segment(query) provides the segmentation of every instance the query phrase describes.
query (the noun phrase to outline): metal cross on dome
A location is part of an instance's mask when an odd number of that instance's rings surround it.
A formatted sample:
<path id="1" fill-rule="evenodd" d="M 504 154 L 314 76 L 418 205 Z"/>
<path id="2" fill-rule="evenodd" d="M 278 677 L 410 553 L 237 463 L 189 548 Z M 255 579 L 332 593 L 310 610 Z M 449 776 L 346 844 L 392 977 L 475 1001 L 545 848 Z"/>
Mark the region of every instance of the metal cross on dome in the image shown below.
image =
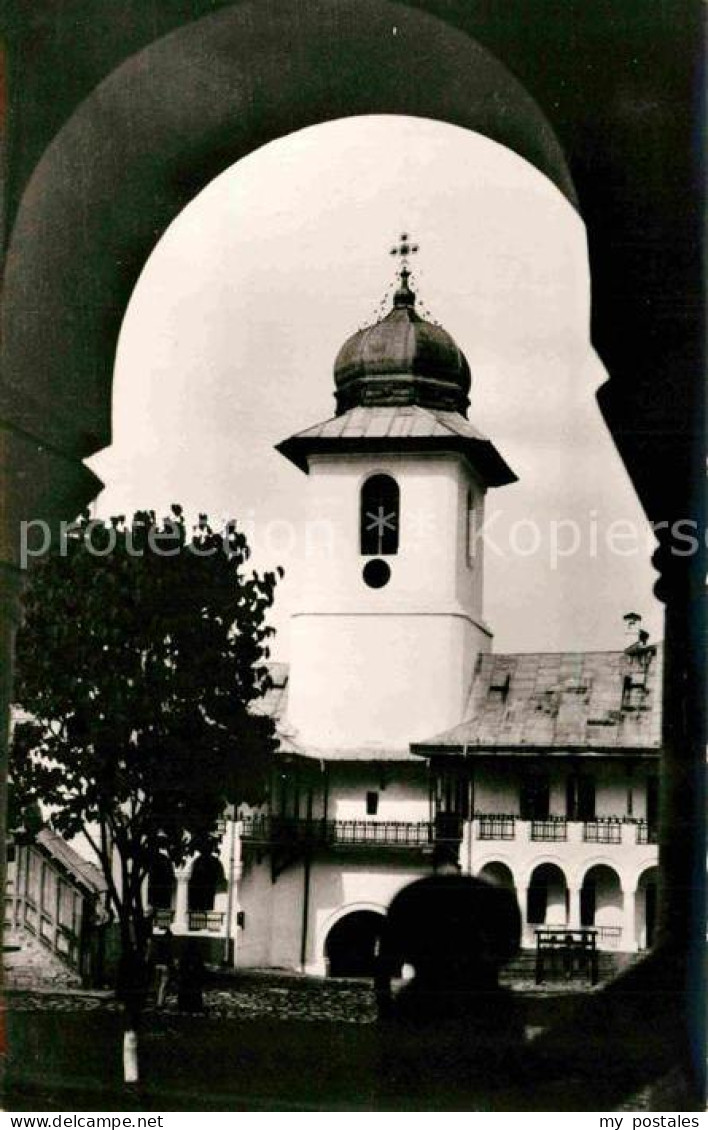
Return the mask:
<path id="1" fill-rule="evenodd" d="M 409 274 L 408 263 L 409 256 L 417 253 L 419 249 L 419 245 L 411 242 L 408 233 L 404 232 L 400 235 L 398 244 L 390 249 L 390 254 L 401 258 L 401 277 L 404 273 Z"/>

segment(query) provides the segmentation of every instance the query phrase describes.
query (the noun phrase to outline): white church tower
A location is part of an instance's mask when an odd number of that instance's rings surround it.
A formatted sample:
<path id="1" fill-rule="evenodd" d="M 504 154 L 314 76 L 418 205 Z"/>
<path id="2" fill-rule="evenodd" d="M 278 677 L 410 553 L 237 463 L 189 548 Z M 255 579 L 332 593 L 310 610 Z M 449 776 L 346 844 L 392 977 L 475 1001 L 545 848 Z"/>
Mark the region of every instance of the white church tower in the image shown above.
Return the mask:
<path id="1" fill-rule="evenodd" d="M 308 538 L 302 588 L 292 618 L 288 721 L 299 747 L 331 757 L 356 749 L 365 752 L 408 750 L 409 744 L 455 725 L 462 719 L 478 654 L 490 649 L 491 633 L 483 618 L 482 530 L 486 490 L 515 481 L 515 476 L 493 445 L 467 419 L 470 367 L 447 331 L 419 316 L 409 281 L 408 256 L 413 249 L 404 235 L 396 252 L 401 256 L 399 283 L 390 312 L 383 319 L 351 336 L 335 360 L 336 416 L 284 440 L 277 449 L 306 474 Z"/>

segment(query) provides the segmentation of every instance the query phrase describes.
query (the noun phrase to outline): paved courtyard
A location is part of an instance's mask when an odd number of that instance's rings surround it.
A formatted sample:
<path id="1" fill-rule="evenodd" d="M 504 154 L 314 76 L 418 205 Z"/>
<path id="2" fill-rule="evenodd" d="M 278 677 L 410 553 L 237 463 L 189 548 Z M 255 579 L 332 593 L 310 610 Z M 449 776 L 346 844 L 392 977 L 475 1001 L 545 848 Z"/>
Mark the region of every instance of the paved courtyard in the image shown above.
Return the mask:
<path id="1" fill-rule="evenodd" d="M 662 1109 L 636 1086 L 619 1100 L 618 1080 L 612 1078 L 612 1056 L 607 1057 L 602 1077 L 586 1078 L 582 1063 L 570 1072 L 547 1056 L 538 1061 L 534 1052 L 546 1032 L 569 1027 L 578 995 L 553 990 L 523 994 L 528 1044 L 473 1079 L 460 1077 L 454 1066 L 433 1105 L 409 1092 L 409 1081 L 396 1080 L 397 1052 L 376 1023 L 374 996 L 367 982 L 321 980 L 284 973 L 248 973 L 213 977 L 205 993 L 204 1015 L 180 1013 L 173 993 L 162 1009 L 147 1007 L 141 1042 L 142 1087 L 126 1089 L 121 1080 L 123 1015 L 112 993 L 69 990 L 11 990 L 6 993 L 5 1006 L 9 1050 L 5 1066 L 4 1108 L 10 1110 L 375 1110 L 379 1109 L 524 1110 L 587 1109 L 587 1086 L 591 1084 L 595 1109 Z M 428 1051 L 423 1047 L 421 1074 L 427 1069 Z M 588 1044 L 583 1036 L 582 1055 Z"/>

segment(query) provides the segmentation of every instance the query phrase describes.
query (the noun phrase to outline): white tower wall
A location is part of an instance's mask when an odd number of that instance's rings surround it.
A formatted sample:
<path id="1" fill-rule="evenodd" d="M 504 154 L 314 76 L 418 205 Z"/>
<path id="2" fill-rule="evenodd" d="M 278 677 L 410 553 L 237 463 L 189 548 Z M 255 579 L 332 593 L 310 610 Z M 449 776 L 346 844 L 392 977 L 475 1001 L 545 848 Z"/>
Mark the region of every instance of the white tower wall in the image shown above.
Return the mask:
<path id="1" fill-rule="evenodd" d="M 349 454 L 311 456 L 307 482 L 308 502 L 301 595 L 292 620 L 288 719 L 303 746 L 330 752 L 355 747 L 405 749 L 411 743 L 461 722 L 477 655 L 490 647 L 491 634 L 482 621 L 483 563 L 480 542 L 474 555 L 468 553 L 468 504 L 471 499 L 478 528 L 483 518 L 483 488 L 466 460 L 456 453 Z M 400 532 L 398 553 L 384 557 L 391 569 L 391 580 L 381 589 L 368 588 L 361 575 L 367 558 L 360 554 L 360 490 L 366 478 L 379 472 L 393 475 L 400 489 Z"/>

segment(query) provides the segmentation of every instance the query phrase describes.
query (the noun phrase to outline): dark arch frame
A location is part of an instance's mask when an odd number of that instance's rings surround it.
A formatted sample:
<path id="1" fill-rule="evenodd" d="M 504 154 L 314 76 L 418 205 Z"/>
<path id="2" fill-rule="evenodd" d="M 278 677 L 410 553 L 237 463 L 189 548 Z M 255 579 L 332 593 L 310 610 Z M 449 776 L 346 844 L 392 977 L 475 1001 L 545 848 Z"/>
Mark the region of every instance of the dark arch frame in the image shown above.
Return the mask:
<path id="1" fill-rule="evenodd" d="M 5 459 L 0 468 L 5 509 L 0 534 L 0 665 L 4 705 L 9 699 L 12 642 L 20 578 L 16 570 L 19 522 L 27 518 L 70 519 L 101 486 L 79 461 L 109 441 L 111 360 L 127 297 L 156 238 L 187 199 L 218 172 L 243 154 L 242 132 L 230 133 L 182 95 L 184 87 L 242 113 L 254 147 L 302 125 L 362 112 L 419 113 L 492 135 L 558 181 L 550 168 L 559 156 L 564 178 L 571 167 L 588 233 L 593 285 L 592 338 L 611 374 L 598 399 L 649 518 L 666 523 L 703 519 L 703 426 L 702 150 L 695 144 L 696 94 L 703 57 L 703 11 L 699 0 L 625 0 L 620 21 L 583 0 L 538 5 L 530 22 L 526 0 L 510 0 L 498 8 L 463 0 L 391 4 L 383 0 L 253 0 L 249 3 L 203 0 L 157 6 L 127 0 L 122 20 L 105 26 L 93 0 L 67 0 L 65 14 L 81 31 L 74 44 L 42 32 L 55 15 L 50 0 L 33 0 L 6 18 L 11 67 L 8 223 L 12 230 L 5 280 L 5 335 L 0 401 Z M 701 1095 L 704 976 L 705 856 L 704 548 L 688 560 L 675 558 L 666 532 L 659 534 L 660 595 L 667 605 L 664 704 L 664 768 L 661 839 L 663 951 L 641 972 L 649 988 L 657 977 L 681 998 L 689 984 L 696 1074 Z M 286 104 L 227 63 L 234 38 L 218 37 L 213 66 L 206 68 L 198 39 L 214 2 L 221 8 L 208 19 L 236 27 L 270 84 L 295 93 Z M 97 192 L 92 161 L 71 160 L 95 142 L 120 135 L 131 99 L 144 111 L 133 119 L 135 142 L 118 161 L 103 162 L 108 177 Z M 463 60 L 473 56 L 484 75 L 503 74 L 502 90 L 488 89 L 483 107 L 469 100 Z M 373 81 L 390 84 L 374 109 L 364 107 L 368 86 L 359 73 L 362 58 Z M 264 57 L 280 36 L 287 45 L 289 86 L 277 61 Z M 142 184 L 142 196 L 114 192 L 126 170 Z M 448 103 L 445 113 L 425 102 L 432 90 Z M 427 53 L 437 68 L 432 83 L 425 81 Z M 74 233 L 60 235 L 66 215 L 76 218 Z M 53 79 L 63 69 L 70 79 L 58 90 Z M 123 99 L 116 85 L 126 80 L 132 93 Z M 413 68 L 416 83 L 398 81 Z M 552 52 L 555 66 L 538 66 Z M 202 145 L 188 140 L 199 127 Z M 351 60 L 338 68 L 339 50 Z"/>
<path id="2" fill-rule="evenodd" d="M 188 880 L 188 908 L 189 912 L 204 913 L 209 912 L 214 909 L 216 895 L 226 889 L 226 879 L 223 867 L 220 860 L 214 855 L 200 854 L 194 860 Z"/>
<path id="3" fill-rule="evenodd" d="M 166 855 L 160 854 L 155 859 L 148 874 L 148 904 L 155 910 L 172 910 L 176 891 L 176 879 L 173 865 Z"/>

